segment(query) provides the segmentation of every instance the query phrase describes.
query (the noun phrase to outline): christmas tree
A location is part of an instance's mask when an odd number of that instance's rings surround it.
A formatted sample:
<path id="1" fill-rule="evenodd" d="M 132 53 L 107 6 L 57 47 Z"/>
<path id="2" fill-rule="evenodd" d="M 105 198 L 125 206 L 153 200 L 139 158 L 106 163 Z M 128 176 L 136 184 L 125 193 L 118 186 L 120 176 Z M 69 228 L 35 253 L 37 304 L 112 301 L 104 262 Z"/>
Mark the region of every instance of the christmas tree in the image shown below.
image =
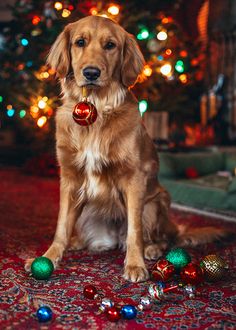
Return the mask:
<path id="1" fill-rule="evenodd" d="M 170 118 L 177 117 L 182 121 L 186 118 L 198 118 L 198 97 L 200 92 L 201 72 L 201 54 L 197 54 L 198 44 L 190 41 L 173 15 L 174 9 L 179 7 L 181 1 L 145 1 L 145 3 L 138 1 L 119 1 L 112 3 L 105 1 L 82 1 L 68 0 L 62 1 L 18 0 L 12 8 L 13 20 L 5 27 L 0 35 L 1 39 L 0 49 L 2 68 L 0 75 L 1 83 L 0 99 L 2 112 L 0 118 L 2 128 L 13 127 L 17 134 L 18 142 L 33 144 L 40 141 L 44 144 L 50 145 L 49 141 L 53 141 L 52 135 L 53 129 L 53 115 L 60 102 L 58 96 L 60 92 L 53 70 L 45 65 L 46 57 L 51 46 L 65 25 L 87 15 L 102 15 L 116 20 L 129 32 L 134 34 L 143 52 L 147 62 L 143 72 L 147 79 L 135 87 L 134 91 L 139 101 L 139 109 L 142 115 L 145 111 L 166 111 L 170 112 Z"/>

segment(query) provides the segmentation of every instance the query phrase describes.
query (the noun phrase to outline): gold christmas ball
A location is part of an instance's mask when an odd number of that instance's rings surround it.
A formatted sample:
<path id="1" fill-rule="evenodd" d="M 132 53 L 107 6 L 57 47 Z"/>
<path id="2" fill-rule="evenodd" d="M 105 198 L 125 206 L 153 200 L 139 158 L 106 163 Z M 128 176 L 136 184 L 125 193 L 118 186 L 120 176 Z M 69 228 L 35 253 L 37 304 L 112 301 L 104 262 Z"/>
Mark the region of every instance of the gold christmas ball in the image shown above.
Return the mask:
<path id="1" fill-rule="evenodd" d="M 200 265 L 204 272 L 204 273 L 206 280 L 211 281 L 216 281 L 222 279 L 224 275 L 225 275 L 228 268 L 228 266 L 226 262 L 220 257 L 212 254 L 213 255 L 208 255 L 201 260 Z"/>

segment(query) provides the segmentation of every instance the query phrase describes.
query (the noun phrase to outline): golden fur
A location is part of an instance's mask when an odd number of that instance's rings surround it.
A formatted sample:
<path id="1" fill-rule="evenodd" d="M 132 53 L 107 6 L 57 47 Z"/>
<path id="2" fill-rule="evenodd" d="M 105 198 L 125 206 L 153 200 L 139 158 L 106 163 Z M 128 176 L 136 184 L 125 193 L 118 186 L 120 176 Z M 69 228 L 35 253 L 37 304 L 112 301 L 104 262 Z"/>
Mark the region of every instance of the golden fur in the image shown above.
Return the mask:
<path id="1" fill-rule="evenodd" d="M 50 258 L 56 267 L 67 247 L 79 249 L 87 248 L 94 251 L 101 251 L 120 247 L 126 250 L 124 277 L 132 281 L 143 281 L 149 277 L 144 261 L 144 256 L 149 259 L 157 259 L 170 243 L 179 242 L 183 236 L 183 243 L 187 241 L 193 244 L 199 243 L 199 236 L 203 236 L 201 241 L 207 241 L 221 232 L 208 230 L 205 240 L 203 234 L 185 233 L 180 234 L 176 226 L 169 221 L 168 215 L 170 203 L 169 193 L 158 183 L 157 174 L 159 165 L 156 150 L 142 123 L 136 102 L 129 89 L 137 80 L 143 69 L 144 59 L 133 37 L 115 22 L 106 18 L 90 16 L 68 25 L 53 45 L 48 58 L 48 63 L 55 69 L 60 80 L 63 94 L 63 105 L 58 109 L 56 117 L 56 140 L 58 161 L 61 167 L 60 190 L 60 208 L 54 241 L 44 256 Z M 82 100 L 82 88 L 85 84 L 88 89 L 88 100 L 94 104 L 98 111 L 98 117 L 95 123 L 88 127 L 80 127 L 72 120 L 72 111 L 76 103 Z M 89 66 L 101 69 L 101 76 L 92 85 L 88 83 L 83 75 L 83 69 Z M 84 39 L 85 47 L 78 47 L 78 39 Z M 26 261 L 26 269 L 29 270 L 33 258 Z M 115 48 L 106 49 L 109 42 L 115 43 Z"/>

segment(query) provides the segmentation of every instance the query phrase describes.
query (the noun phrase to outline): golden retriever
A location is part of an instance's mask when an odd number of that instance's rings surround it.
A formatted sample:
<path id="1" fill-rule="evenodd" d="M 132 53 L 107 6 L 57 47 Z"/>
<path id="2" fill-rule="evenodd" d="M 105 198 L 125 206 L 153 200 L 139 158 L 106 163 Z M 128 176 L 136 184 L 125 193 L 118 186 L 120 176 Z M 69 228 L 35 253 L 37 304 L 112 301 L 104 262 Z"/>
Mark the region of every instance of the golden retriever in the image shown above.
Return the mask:
<path id="1" fill-rule="evenodd" d="M 143 258 L 157 259 L 170 244 L 187 242 L 192 245 L 209 240 L 221 234 L 219 230 L 207 229 L 203 232 L 179 230 L 169 219 L 170 196 L 159 183 L 157 176 L 159 164 L 156 150 L 152 141 L 146 131 L 139 114 L 137 102 L 128 88 L 135 84 L 143 69 L 144 58 L 134 38 L 115 22 L 104 17 L 90 16 L 68 25 L 55 41 L 48 58 L 48 62 L 56 71 L 60 79 L 63 96 L 63 104 L 58 110 L 56 116 L 56 137 L 57 155 L 61 170 L 60 185 L 60 208 L 55 236 L 52 244 L 44 255 L 53 261 L 55 268 L 61 259 L 65 250 L 70 247 L 77 249 L 87 249 L 97 252 L 119 247 L 126 251 L 124 266 L 124 278 L 133 282 L 147 280 L 149 275 Z M 82 98 L 82 89 L 85 85 L 87 89 L 89 101 L 95 105 L 98 111 L 98 117 L 95 123 L 87 127 L 82 127 L 75 123 L 72 117 L 73 108 Z M 27 259 L 25 267 L 28 272 L 33 259 Z"/>

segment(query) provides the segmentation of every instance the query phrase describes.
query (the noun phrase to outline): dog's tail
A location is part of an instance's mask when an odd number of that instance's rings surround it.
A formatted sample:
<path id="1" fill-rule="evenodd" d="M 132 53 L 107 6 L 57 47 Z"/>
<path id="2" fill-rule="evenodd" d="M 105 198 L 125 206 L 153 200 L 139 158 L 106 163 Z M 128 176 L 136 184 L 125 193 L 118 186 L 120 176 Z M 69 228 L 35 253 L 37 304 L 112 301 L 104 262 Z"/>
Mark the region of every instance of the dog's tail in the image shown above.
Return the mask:
<path id="1" fill-rule="evenodd" d="M 190 228 L 187 226 L 181 225 L 177 225 L 177 229 L 176 244 L 178 246 L 184 247 L 188 246 L 193 247 L 201 244 L 205 244 L 210 243 L 214 241 L 219 241 L 223 240 L 228 237 L 233 236 L 231 235 L 233 234 L 226 230 L 220 228 L 212 227 Z"/>

